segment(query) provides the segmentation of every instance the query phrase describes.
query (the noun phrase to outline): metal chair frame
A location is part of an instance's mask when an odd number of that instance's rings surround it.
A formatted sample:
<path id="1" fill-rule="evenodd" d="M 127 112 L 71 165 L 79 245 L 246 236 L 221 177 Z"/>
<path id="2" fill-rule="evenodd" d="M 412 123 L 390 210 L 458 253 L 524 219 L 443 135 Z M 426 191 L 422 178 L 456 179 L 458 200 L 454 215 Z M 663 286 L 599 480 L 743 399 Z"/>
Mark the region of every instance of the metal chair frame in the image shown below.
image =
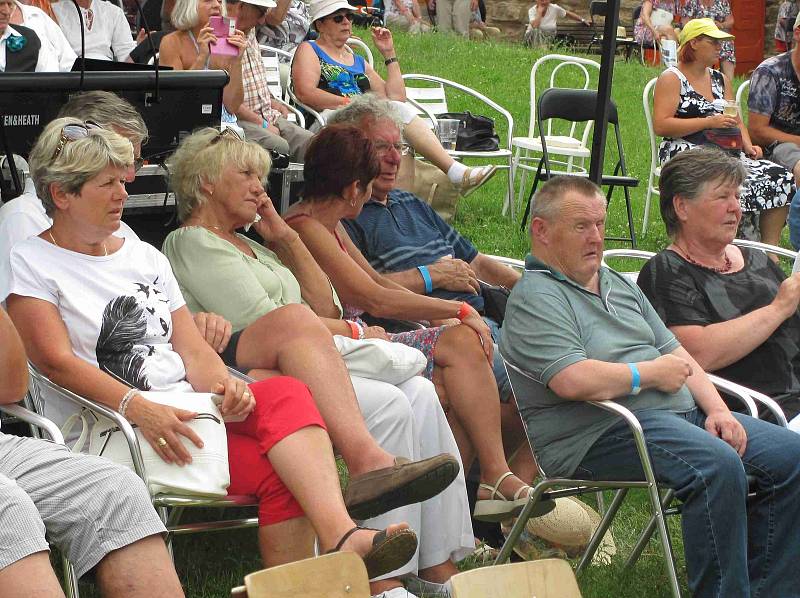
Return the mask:
<path id="1" fill-rule="evenodd" d="M 218 531 L 256 527 L 258 523 L 258 517 L 249 517 L 236 519 L 180 524 L 184 508 L 191 507 L 215 508 L 222 507 L 255 507 L 258 501 L 254 496 L 236 495 L 214 498 L 181 495 L 177 494 L 157 494 L 150 497 L 168 531 L 167 545 L 172 555 L 172 536 L 211 531 Z M 65 389 L 52 381 L 39 371 L 34 365 L 29 363 L 31 404 L 36 412 L 40 412 L 43 401 L 42 392 L 54 393 L 81 409 L 86 409 L 111 420 L 119 427 L 127 442 L 130 450 L 135 472 L 149 489 L 147 474 L 143 464 L 138 439 L 130 423 L 115 410 Z M 254 381 L 237 371 L 229 368 L 230 373 L 248 382 Z"/>
<path id="2" fill-rule="evenodd" d="M 511 144 L 514 155 L 512 159 L 512 193 L 515 188 L 517 173 L 521 169 L 520 188 L 512 209 L 511 218 L 515 218 L 516 205 L 521 204 L 528 171 L 535 172 L 541 157 L 536 155 L 542 153 L 541 141 L 536 129 L 538 115 L 537 110 L 537 77 L 540 70 L 550 63 L 557 62 L 545 84 L 545 89 L 558 87 L 559 73 L 562 77 L 570 73 L 576 73 L 581 81 L 579 89 L 589 89 L 592 77 L 591 72 L 599 74 L 600 65 L 597 61 L 581 57 L 559 54 L 548 54 L 536 60 L 532 67 L 529 80 L 530 104 L 529 128 L 527 135 L 512 138 Z M 591 151 L 588 144 L 593 121 L 587 121 L 579 130 L 578 123 L 572 123 L 566 135 L 555 135 L 552 122 L 547 123 L 545 138 L 550 145 L 550 153 L 560 157 L 551 162 L 558 167 L 558 172 L 576 173 L 586 173 L 585 160 L 591 157 Z"/>
<path id="3" fill-rule="evenodd" d="M 508 180 L 503 209 L 503 215 L 508 209 L 513 197 L 512 162 L 511 141 L 513 137 L 514 122 L 512 114 L 498 103 L 474 89 L 460 83 L 435 76 L 415 73 L 402 75 L 406 88 L 407 103 L 415 108 L 419 116 L 430 121 L 433 130 L 438 131 L 437 115 L 448 112 L 447 90 L 456 90 L 481 102 L 500 116 L 505 122 L 507 129 L 507 135 L 497 151 L 477 151 L 447 150 L 449 155 L 458 160 L 466 159 L 502 160 L 503 164 L 497 164 L 497 168 L 508 169 Z M 416 82 L 433 83 L 433 86 L 411 86 L 407 84 Z"/>
<path id="4" fill-rule="evenodd" d="M 270 95 L 286 104 L 288 108 L 294 116 L 298 125 L 305 128 L 306 124 L 304 116 L 300 110 L 289 102 L 286 91 L 283 88 L 280 75 L 280 64 L 279 57 L 292 57 L 292 53 L 265 45 L 259 45 L 263 63 L 268 73 L 267 85 Z"/>

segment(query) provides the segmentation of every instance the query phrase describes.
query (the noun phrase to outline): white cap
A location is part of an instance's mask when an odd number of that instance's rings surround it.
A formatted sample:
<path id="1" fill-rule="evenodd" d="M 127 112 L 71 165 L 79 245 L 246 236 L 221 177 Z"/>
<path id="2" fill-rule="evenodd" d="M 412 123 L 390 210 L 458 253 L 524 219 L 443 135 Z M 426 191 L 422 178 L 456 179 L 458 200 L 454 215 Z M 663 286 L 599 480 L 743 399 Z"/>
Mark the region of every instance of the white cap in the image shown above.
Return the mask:
<path id="1" fill-rule="evenodd" d="M 352 6 L 345 0 L 315 0 L 310 5 L 311 21 L 313 22 L 330 15 L 340 10 L 344 9 L 356 12 L 357 8 Z"/>
<path id="2" fill-rule="evenodd" d="M 240 0 L 241 2 L 249 4 L 266 8 L 273 8 L 277 6 L 275 0 Z"/>

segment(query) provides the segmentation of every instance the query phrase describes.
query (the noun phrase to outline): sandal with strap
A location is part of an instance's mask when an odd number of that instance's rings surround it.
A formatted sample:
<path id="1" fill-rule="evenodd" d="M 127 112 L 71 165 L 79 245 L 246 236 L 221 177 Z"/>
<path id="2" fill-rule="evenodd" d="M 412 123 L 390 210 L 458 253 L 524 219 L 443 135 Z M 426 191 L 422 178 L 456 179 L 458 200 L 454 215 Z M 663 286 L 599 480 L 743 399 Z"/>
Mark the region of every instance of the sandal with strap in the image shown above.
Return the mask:
<path id="1" fill-rule="evenodd" d="M 491 492 L 489 499 L 480 499 L 476 501 L 473 517 L 478 521 L 499 522 L 518 515 L 527 503 L 531 487 L 526 485 L 519 488 L 512 499 L 508 499 L 499 491 L 499 487 L 506 478 L 515 475 L 510 470 L 500 476 L 493 486 L 481 483 L 478 489 L 485 489 Z M 539 501 L 532 515 L 536 517 L 549 512 L 555 507 L 555 502 L 551 500 Z"/>
<path id="2" fill-rule="evenodd" d="M 372 541 L 372 547 L 366 554 L 361 557 L 366 567 L 368 577 L 372 579 L 384 575 L 401 567 L 410 561 L 416 552 L 418 543 L 416 533 L 409 529 L 403 529 L 389 536 L 386 530 L 378 530 L 366 527 L 356 526 L 345 533 L 334 548 L 326 552 L 327 554 L 339 551 L 343 545 L 355 532 L 363 530 L 378 531 Z"/>

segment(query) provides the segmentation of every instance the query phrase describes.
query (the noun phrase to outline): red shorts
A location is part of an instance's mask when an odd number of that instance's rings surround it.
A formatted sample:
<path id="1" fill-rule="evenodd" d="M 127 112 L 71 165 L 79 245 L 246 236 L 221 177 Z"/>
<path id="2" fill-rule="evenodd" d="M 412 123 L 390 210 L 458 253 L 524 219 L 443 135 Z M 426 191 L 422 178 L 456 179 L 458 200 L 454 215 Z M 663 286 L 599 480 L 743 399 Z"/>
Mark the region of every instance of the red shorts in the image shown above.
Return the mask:
<path id="1" fill-rule="evenodd" d="M 244 422 L 226 424 L 231 484 L 228 490 L 229 494 L 254 495 L 259 498 L 259 525 L 268 525 L 305 515 L 302 508 L 274 470 L 266 455 L 272 447 L 286 437 L 307 426 L 317 426 L 325 429 L 325 425 L 308 388 L 299 380 L 286 376 L 272 378 L 251 384 L 249 387 L 256 401 L 256 408 Z"/>

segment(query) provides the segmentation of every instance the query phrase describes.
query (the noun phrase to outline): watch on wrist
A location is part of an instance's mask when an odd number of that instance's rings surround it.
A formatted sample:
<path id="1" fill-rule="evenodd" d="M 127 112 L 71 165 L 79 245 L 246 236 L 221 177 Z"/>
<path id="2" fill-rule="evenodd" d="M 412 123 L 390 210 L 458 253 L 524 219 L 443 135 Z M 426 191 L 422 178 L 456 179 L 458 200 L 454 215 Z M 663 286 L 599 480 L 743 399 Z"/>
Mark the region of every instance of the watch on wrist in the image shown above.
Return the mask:
<path id="1" fill-rule="evenodd" d="M 394 57 L 388 58 L 384 61 L 384 64 L 387 66 L 393 63 L 398 62 L 398 59 L 395 55 Z"/>

